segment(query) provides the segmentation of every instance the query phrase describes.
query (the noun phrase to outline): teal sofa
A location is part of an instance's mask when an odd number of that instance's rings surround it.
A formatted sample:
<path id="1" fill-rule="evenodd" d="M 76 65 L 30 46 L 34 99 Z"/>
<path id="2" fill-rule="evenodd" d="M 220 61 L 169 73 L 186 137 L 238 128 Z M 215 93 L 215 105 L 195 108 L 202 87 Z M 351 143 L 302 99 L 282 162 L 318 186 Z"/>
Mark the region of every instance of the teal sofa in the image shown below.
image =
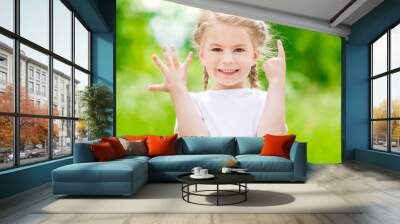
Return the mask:
<path id="1" fill-rule="evenodd" d="M 177 139 L 176 147 L 177 155 L 152 157 L 142 156 L 129 156 L 116 160 L 104 162 L 96 162 L 90 148 L 90 144 L 99 143 L 99 141 L 92 141 L 75 144 L 73 159 L 74 163 L 52 170 L 52 186 L 54 194 L 81 195 L 132 195 L 142 186 L 149 181 L 154 182 L 175 181 L 178 175 L 189 172 L 194 167 L 199 166 L 208 169 L 212 172 L 219 172 L 228 160 L 235 159 L 242 168 L 247 168 L 250 173 L 254 175 L 257 182 L 305 182 L 307 165 L 306 150 L 306 143 L 295 142 L 291 148 L 290 159 L 273 156 L 262 156 L 258 155 L 263 145 L 263 137 L 185 137 Z"/>

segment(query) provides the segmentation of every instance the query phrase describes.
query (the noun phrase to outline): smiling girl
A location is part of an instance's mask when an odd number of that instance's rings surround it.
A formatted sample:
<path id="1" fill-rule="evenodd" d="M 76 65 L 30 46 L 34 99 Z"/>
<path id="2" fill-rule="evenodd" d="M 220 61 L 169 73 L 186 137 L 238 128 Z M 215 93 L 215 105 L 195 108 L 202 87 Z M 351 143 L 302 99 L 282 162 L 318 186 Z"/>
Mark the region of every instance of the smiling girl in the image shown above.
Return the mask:
<path id="1" fill-rule="evenodd" d="M 191 51 L 183 63 L 179 62 L 176 51 L 174 47 L 163 47 L 164 63 L 157 55 L 153 54 L 153 60 L 164 75 L 164 82 L 160 84 L 149 85 L 149 91 L 164 91 L 169 92 L 175 109 L 177 120 L 175 131 L 180 136 L 262 136 L 266 134 L 277 135 L 285 135 L 287 131 L 285 120 L 285 90 L 286 70 L 285 53 L 281 41 L 277 40 L 278 55 L 265 61 L 262 66 L 269 83 L 268 92 L 258 89 L 258 80 L 256 65 L 261 55 L 268 50 L 267 46 L 271 40 L 267 25 L 263 22 L 237 16 L 208 11 L 204 11 L 198 22 L 193 34 L 193 41 L 204 70 L 203 78 L 204 82 L 204 91 L 193 93 L 188 91 L 186 83 L 187 79 L 187 70 L 192 58 Z M 208 80 L 211 76 L 214 85 L 208 90 Z"/>

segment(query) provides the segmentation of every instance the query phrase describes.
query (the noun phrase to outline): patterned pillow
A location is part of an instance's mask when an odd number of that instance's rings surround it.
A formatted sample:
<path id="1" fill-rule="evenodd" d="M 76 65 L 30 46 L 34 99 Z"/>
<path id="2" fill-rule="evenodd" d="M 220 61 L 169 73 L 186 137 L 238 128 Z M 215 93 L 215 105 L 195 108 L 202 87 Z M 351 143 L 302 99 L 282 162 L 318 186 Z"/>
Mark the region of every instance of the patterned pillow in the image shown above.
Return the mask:
<path id="1" fill-rule="evenodd" d="M 123 138 L 119 138 L 120 141 L 122 145 L 126 152 L 126 155 L 135 155 L 146 156 L 147 154 L 147 149 L 144 141 L 142 140 L 128 140 Z"/>

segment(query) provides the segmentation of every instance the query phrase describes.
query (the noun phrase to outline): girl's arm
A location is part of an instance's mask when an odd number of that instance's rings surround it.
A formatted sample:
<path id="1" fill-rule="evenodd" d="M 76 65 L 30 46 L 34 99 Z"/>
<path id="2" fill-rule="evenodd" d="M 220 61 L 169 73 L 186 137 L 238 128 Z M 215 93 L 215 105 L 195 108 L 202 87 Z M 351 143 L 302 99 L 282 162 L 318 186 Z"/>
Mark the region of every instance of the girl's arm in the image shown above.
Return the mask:
<path id="1" fill-rule="evenodd" d="M 187 69 L 192 57 L 192 51 L 181 65 L 179 61 L 174 47 L 171 47 L 172 55 L 168 55 L 166 47 L 163 47 L 163 54 L 166 60 L 166 64 L 165 65 L 157 55 L 153 54 L 152 58 L 163 74 L 164 76 L 164 82 L 161 84 L 155 84 L 148 87 L 149 91 L 164 91 L 169 92 L 174 106 L 178 123 L 178 136 L 208 136 L 209 134 L 204 122 L 203 121 L 192 100 L 186 86 L 187 74 Z"/>
<path id="2" fill-rule="evenodd" d="M 269 83 L 268 93 L 266 99 L 264 110 L 258 127 L 257 136 L 264 136 L 265 134 L 278 135 L 285 135 L 287 131 L 286 129 L 285 114 L 285 89 L 286 71 L 285 52 L 282 43 L 279 39 L 277 42 L 278 48 L 278 56 L 270 59 L 265 62 L 263 66 L 265 72 Z"/>

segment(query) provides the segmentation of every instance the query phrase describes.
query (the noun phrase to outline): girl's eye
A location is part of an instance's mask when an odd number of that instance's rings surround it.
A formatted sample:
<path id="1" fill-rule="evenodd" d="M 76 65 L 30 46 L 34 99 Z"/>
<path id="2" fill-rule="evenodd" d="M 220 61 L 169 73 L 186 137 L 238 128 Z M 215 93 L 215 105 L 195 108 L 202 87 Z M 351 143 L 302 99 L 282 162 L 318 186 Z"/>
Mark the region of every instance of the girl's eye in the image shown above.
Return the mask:
<path id="1" fill-rule="evenodd" d="M 220 52 L 221 50 L 221 48 L 212 48 L 211 51 Z"/>
<path id="2" fill-rule="evenodd" d="M 238 48 L 233 51 L 237 52 L 242 52 L 246 51 L 242 48 Z"/>

